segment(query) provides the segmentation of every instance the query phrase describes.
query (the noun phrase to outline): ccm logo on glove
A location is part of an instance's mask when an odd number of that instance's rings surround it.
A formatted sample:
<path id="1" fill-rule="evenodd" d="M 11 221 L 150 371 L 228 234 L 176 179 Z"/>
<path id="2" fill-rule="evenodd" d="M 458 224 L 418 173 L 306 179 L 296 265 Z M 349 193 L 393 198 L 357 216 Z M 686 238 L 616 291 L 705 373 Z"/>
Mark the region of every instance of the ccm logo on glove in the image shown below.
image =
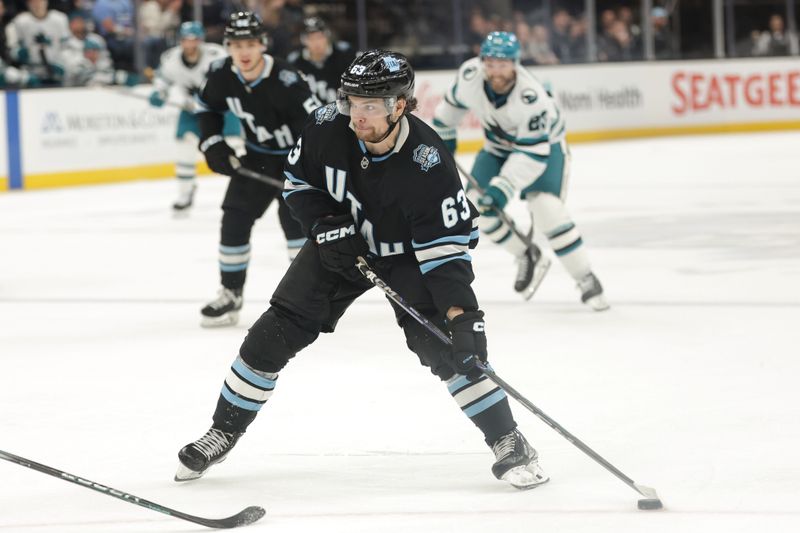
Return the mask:
<path id="1" fill-rule="evenodd" d="M 323 233 L 318 233 L 316 236 L 316 240 L 317 244 L 322 244 L 331 242 L 354 235 L 356 234 L 355 225 L 351 224 L 350 226 L 337 228 Z"/>

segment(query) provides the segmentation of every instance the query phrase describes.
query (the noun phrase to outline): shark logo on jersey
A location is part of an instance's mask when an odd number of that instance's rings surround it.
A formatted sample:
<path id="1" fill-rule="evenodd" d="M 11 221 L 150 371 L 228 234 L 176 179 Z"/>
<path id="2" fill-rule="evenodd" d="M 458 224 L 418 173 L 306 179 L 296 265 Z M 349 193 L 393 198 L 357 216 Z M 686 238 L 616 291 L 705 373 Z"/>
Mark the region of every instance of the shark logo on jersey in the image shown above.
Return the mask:
<path id="1" fill-rule="evenodd" d="M 522 101 L 526 104 L 532 104 L 536 102 L 538 98 L 536 92 L 531 89 L 526 89 L 522 91 L 521 96 Z"/>
<path id="2" fill-rule="evenodd" d="M 498 124 L 487 122 L 485 130 L 486 136 L 492 141 L 504 145 L 509 146 L 515 142 L 515 137 L 501 128 Z"/>
<path id="3" fill-rule="evenodd" d="M 319 125 L 326 121 L 333 121 L 336 116 L 338 115 L 338 111 L 335 104 L 332 103 L 319 108 L 315 111 L 315 116 L 316 124 Z"/>
<path id="4" fill-rule="evenodd" d="M 421 144 L 413 151 L 413 160 L 420 164 L 422 170 L 426 172 L 441 162 L 441 157 L 437 148 L 423 144 Z"/>
<path id="5" fill-rule="evenodd" d="M 469 80 L 473 78 L 477 74 L 478 70 L 475 66 L 471 66 L 467 68 L 466 68 L 463 73 L 463 77 L 465 80 Z"/>
<path id="6" fill-rule="evenodd" d="M 298 81 L 299 77 L 297 73 L 287 70 L 281 70 L 278 76 L 279 80 L 287 87 L 288 87 L 294 84 Z"/>

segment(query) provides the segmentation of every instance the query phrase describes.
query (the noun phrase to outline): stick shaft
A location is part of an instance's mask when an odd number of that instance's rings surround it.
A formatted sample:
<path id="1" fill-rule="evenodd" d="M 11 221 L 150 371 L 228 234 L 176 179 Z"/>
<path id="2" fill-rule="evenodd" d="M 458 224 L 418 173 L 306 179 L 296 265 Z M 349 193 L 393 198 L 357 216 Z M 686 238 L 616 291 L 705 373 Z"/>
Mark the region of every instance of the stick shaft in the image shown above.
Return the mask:
<path id="1" fill-rule="evenodd" d="M 632 479 L 627 476 L 536 406 L 500 377 L 486 364 L 479 362 L 478 367 L 490 380 L 539 418 L 563 437 L 634 490 L 640 494 L 647 496 Z M 381 279 L 377 275 L 369 266 L 363 257 L 359 257 L 356 265 L 360 272 L 371 282 L 385 293 L 431 333 L 447 345 L 452 345 L 452 340 L 435 325 L 422 315 Z"/>

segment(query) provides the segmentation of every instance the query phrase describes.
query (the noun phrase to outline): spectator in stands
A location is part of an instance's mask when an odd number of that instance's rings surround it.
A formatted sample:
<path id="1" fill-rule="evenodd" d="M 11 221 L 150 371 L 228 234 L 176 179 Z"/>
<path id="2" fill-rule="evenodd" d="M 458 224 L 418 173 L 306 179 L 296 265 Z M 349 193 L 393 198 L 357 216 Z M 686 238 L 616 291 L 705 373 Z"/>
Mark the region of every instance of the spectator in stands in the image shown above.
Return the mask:
<path id="1" fill-rule="evenodd" d="M 471 50 L 472 55 L 478 56 L 481 44 L 487 35 L 491 32 L 490 27 L 490 23 L 484 14 L 482 10 L 476 7 L 472 10 L 470 14 L 468 32 L 466 37 L 467 43 Z"/>
<path id="2" fill-rule="evenodd" d="M 139 25 L 142 37 L 145 65 L 153 69 L 157 68 L 161 54 L 165 51 L 170 43 L 174 41 L 176 31 L 181 22 L 180 13 L 184 0 L 146 0 L 140 4 L 139 13 Z"/>
<path id="3" fill-rule="evenodd" d="M 139 77 L 134 73 L 115 69 L 108 53 L 104 47 L 104 43 L 96 39 L 97 34 L 92 34 L 83 41 L 84 49 L 79 55 L 70 55 L 67 64 L 65 79 L 65 86 L 87 86 L 94 87 L 99 86 L 120 85 L 131 86 L 137 84 Z"/>
<path id="4" fill-rule="evenodd" d="M 566 9 L 560 8 L 554 11 L 551 21 L 551 48 L 561 63 L 572 63 L 582 58 L 573 58 L 573 54 L 569 32 L 573 21 L 572 17 Z"/>
<path id="5" fill-rule="evenodd" d="M 797 52 L 798 48 L 797 36 L 786 31 L 783 17 L 779 14 L 773 14 L 769 20 L 769 30 L 761 33 L 756 49 L 757 55 L 764 56 L 785 56 Z"/>
<path id="6" fill-rule="evenodd" d="M 641 54 L 635 48 L 630 33 L 626 24 L 622 20 L 617 20 L 610 26 L 610 34 L 598 40 L 598 60 L 611 62 L 636 60 L 641 58 Z"/>
<path id="7" fill-rule="evenodd" d="M 128 70 L 133 70 L 133 49 L 134 43 L 133 39 L 134 33 L 133 18 L 134 14 L 132 0 L 96 0 L 92 12 L 98 33 L 105 39 L 115 65 L 120 68 Z"/>
<path id="8" fill-rule="evenodd" d="M 635 22 L 633 10 L 628 6 L 621 6 L 617 8 L 616 15 L 617 20 L 622 21 L 628 29 L 632 45 L 631 45 L 634 50 L 642 50 L 642 30 L 640 25 Z"/>
<path id="9" fill-rule="evenodd" d="M 654 51 L 656 59 L 676 59 L 678 55 L 672 33 L 669 27 L 668 11 L 662 7 L 654 7 L 651 12 L 651 22 L 653 30 L 654 47 Z"/>
<path id="10" fill-rule="evenodd" d="M 93 41 L 101 50 L 102 55 L 111 61 L 109 52 L 104 39 L 98 34 L 90 30 L 94 27 L 90 13 L 80 10 L 70 13 L 69 18 L 69 25 L 71 36 L 67 42 L 65 48 L 65 52 L 68 56 L 65 60 L 65 68 L 77 62 L 78 58 L 82 58 L 86 47 L 85 42 L 89 39 Z"/>
<path id="11" fill-rule="evenodd" d="M 32 76 L 41 80 L 44 85 L 59 85 L 63 77 L 63 49 L 70 36 L 66 14 L 48 8 L 47 0 L 27 0 L 28 11 L 20 13 L 8 24 L 6 29 L 10 58 Z"/>
<path id="12" fill-rule="evenodd" d="M 735 55 L 738 57 L 750 57 L 757 56 L 759 52 L 759 45 L 761 38 L 761 31 L 754 29 L 749 33 L 747 38 L 743 39 L 736 43 Z"/>
<path id="13" fill-rule="evenodd" d="M 587 24 L 585 16 L 581 16 L 572 20 L 569 33 L 571 55 L 573 62 L 583 62 L 589 60 L 587 57 Z"/>
<path id="14" fill-rule="evenodd" d="M 612 28 L 613 24 L 617 21 L 617 14 L 611 9 L 604 9 L 601 13 L 599 19 L 599 24 L 600 28 L 598 34 L 599 35 L 605 35 L 610 37 L 612 32 Z"/>
<path id="15" fill-rule="evenodd" d="M 7 16 L 5 5 L 5 0 L 0 0 L 0 61 L 7 65 L 11 63 L 6 40 L 6 27 L 10 19 Z"/>
<path id="16" fill-rule="evenodd" d="M 550 47 L 550 35 L 547 26 L 540 24 L 534 24 L 530 30 L 530 37 L 524 47 L 527 53 L 534 63 L 538 65 L 551 65 L 560 63 L 559 59 Z"/>

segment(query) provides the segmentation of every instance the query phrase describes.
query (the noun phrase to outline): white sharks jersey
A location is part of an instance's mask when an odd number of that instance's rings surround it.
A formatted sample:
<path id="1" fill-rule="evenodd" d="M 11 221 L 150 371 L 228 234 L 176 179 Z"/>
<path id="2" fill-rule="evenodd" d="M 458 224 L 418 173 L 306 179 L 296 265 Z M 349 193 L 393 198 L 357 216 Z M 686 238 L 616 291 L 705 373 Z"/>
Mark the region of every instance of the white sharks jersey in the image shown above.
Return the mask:
<path id="1" fill-rule="evenodd" d="M 61 66 L 63 47 L 71 36 L 67 17 L 64 13 L 50 9 L 44 18 L 37 18 L 29 12 L 20 13 L 6 27 L 7 45 L 13 57 L 22 63 L 37 66 L 49 64 Z"/>
<path id="2" fill-rule="evenodd" d="M 464 62 L 459 69 L 457 78 L 435 110 L 434 123 L 438 131 L 448 128 L 455 128 L 468 111 L 472 111 L 481 123 L 484 130 L 485 140 L 484 150 L 507 159 L 502 169 L 502 175 L 509 180 L 517 190 L 521 190 L 533 183 L 546 169 L 552 145 L 564 142 L 566 128 L 564 120 L 555 101 L 540 82 L 522 66 L 516 67 L 517 79 L 510 93 L 501 97 L 493 95 L 485 82 L 480 58 L 476 57 Z"/>
<path id="3" fill-rule="evenodd" d="M 197 63 L 191 65 L 186 63 L 182 54 L 182 50 L 180 46 L 173 47 L 162 54 L 159 67 L 153 82 L 155 89 L 163 93 L 167 92 L 170 87 L 177 87 L 185 98 L 187 102 L 193 99 L 202 84 L 212 62 L 227 57 L 227 52 L 222 46 L 212 43 L 200 43 L 200 57 Z"/>

